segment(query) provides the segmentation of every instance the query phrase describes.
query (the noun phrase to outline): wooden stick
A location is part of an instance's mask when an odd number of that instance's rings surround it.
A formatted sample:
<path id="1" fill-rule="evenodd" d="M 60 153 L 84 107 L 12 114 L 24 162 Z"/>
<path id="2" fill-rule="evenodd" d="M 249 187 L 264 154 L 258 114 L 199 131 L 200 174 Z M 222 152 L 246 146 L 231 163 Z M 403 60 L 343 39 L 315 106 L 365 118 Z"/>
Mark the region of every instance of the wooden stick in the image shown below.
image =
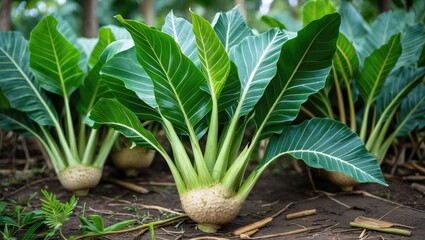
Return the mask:
<path id="1" fill-rule="evenodd" d="M 422 174 L 424 174 L 425 176 L 425 167 L 422 166 L 417 163 L 412 161 L 411 163 L 410 161 L 410 165 L 413 167 Z"/>
<path id="2" fill-rule="evenodd" d="M 273 219 L 273 217 L 268 217 L 261 220 L 250 224 L 243 227 L 237 229 L 233 231 L 233 233 L 235 236 L 239 236 L 242 234 L 247 233 L 254 230 L 258 229 L 265 226 L 266 224 L 270 223 Z"/>
<path id="3" fill-rule="evenodd" d="M 416 183 L 412 183 L 410 186 L 411 188 L 415 190 L 420 192 L 425 195 L 425 185 L 420 184 Z"/>
<path id="4" fill-rule="evenodd" d="M 149 193 L 149 190 L 145 189 L 147 188 L 142 187 L 130 182 L 120 180 L 113 178 L 105 178 L 104 180 L 108 181 L 109 182 L 113 183 L 117 185 L 128 189 L 135 192 L 144 194 Z"/>
<path id="5" fill-rule="evenodd" d="M 255 237 L 250 237 L 244 239 L 271 239 L 282 236 L 294 235 L 295 234 L 307 232 L 311 230 L 317 229 L 325 227 L 328 227 L 329 225 L 325 226 L 321 226 L 315 227 L 304 228 L 296 230 L 285 232 L 274 234 L 266 235 Z"/>
<path id="6" fill-rule="evenodd" d="M 288 214 L 286 215 L 286 219 L 289 220 L 293 219 L 307 216 L 311 215 L 315 215 L 317 213 L 316 209 L 308 209 L 310 210 L 306 210 L 294 213 Z"/>
<path id="7" fill-rule="evenodd" d="M 251 237 L 253 235 L 259 231 L 259 229 L 256 229 L 252 230 L 248 232 L 242 234 L 241 233 L 239 237 L 242 239 L 246 239 Z"/>
<path id="8" fill-rule="evenodd" d="M 247 234 L 252 231 L 257 230 L 262 227 L 263 227 L 273 220 L 273 219 L 279 215 L 283 212 L 293 204 L 293 202 L 290 202 L 282 209 L 275 214 L 270 217 L 266 218 L 237 229 L 233 231 L 233 234 L 237 236 L 244 234 L 248 235 Z"/>
<path id="9" fill-rule="evenodd" d="M 147 182 L 139 182 L 140 185 L 145 185 L 160 186 L 176 186 L 176 184 L 172 182 L 161 182 L 149 181 Z"/>
<path id="10" fill-rule="evenodd" d="M 404 176 L 402 179 L 406 181 L 423 181 L 425 180 L 425 176 Z"/>

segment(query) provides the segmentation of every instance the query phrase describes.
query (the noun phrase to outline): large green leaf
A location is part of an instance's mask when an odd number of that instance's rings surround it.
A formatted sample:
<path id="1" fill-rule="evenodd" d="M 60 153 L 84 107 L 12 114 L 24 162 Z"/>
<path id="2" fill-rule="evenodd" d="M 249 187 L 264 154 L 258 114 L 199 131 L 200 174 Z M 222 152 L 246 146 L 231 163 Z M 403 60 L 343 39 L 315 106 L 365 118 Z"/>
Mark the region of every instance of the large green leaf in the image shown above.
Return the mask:
<path id="1" fill-rule="evenodd" d="M 246 24 L 243 17 L 238 8 L 239 7 L 234 7 L 231 11 L 225 12 L 217 13 L 214 19 L 212 24 L 214 29 L 218 36 L 218 37 L 225 48 L 226 52 L 229 52 L 231 48 L 239 44 L 242 40 L 246 38 L 254 35 L 251 30 Z"/>
<path id="2" fill-rule="evenodd" d="M 84 83 L 79 89 L 79 101 L 77 107 L 78 110 L 81 114 L 86 115 L 96 101 L 102 97 L 112 97 L 110 90 L 106 85 L 105 81 L 100 77 L 100 72 L 104 64 L 108 62 L 114 55 L 118 53 L 126 50 L 133 46 L 132 40 L 120 40 L 111 44 L 103 51 L 94 67 L 90 71 L 86 78 L 84 79 Z"/>
<path id="3" fill-rule="evenodd" d="M 55 17 L 58 22 L 57 29 L 71 44 L 79 50 L 80 54 L 80 59 L 79 66 L 82 70 L 86 71 L 87 69 L 88 57 L 89 55 L 85 52 L 84 48 L 80 43 L 78 35 L 74 32 L 72 27 L 70 23 L 60 14 L 56 13 L 51 14 Z"/>
<path id="4" fill-rule="evenodd" d="M 241 85 L 241 95 L 239 101 L 242 102 L 242 107 L 240 112 L 240 116 L 246 115 L 250 112 L 261 97 L 270 81 L 276 75 L 276 63 L 278 60 L 282 44 L 287 40 L 287 36 L 277 29 L 272 29 L 267 32 L 253 37 L 248 37 L 238 45 L 231 49 L 229 55 L 232 61 L 236 64 Z"/>
<path id="5" fill-rule="evenodd" d="M 371 25 L 369 33 L 365 37 L 359 50 L 359 56 L 361 60 L 362 60 L 369 56 L 372 52 L 388 42 L 393 35 L 402 31 L 405 25 L 403 20 L 405 16 L 405 12 L 400 10 L 398 11 L 389 11 L 379 15 L 373 22 Z"/>
<path id="6" fill-rule="evenodd" d="M 365 59 L 363 68 L 358 79 L 356 83 L 358 87 L 361 96 L 366 104 L 369 105 L 373 102 L 380 92 L 384 84 L 386 78 L 395 65 L 402 51 L 400 41 L 400 34 L 396 34 L 384 45 L 378 49 L 372 52 L 372 54 Z"/>
<path id="7" fill-rule="evenodd" d="M 20 33 L 16 32 L 0 32 L 0 87 L 3 93 L 9 101 L 12 108 L 27 113 L 30 118 L 41 125 L 53 125 L 57 118 L 57 113 L 47 96 L 33 76 L 28 65 L 29 54 L 28 49 L 28 43 Z"/>
<path id="8" fill-rule="evenodd" d="M 125 20 L 119 15 L 118 19 L 131 34 L 135 43 L 138 60 L 153 81 L 154 87 L 155 97 L 160 113 L 173 124 L 185 129 L 189 126 L 196 126 L 211 109 L 210 95 L 206 92 L 201 90 L 201 86 L 207 83 L 202 73 L 189 58 L 182 53 L 174 39 L 167 34 L 151 28 L 144 24 L 133 20 Z"/>
<path id="9" fill-rule="evenodd" d="M 119 53 L 112 57 L 102 68 L 101 73 L 102 79 L 104 79 L 108 87 L 114 96 L 116 98 L 124 105 L 133 111 L 136 115 L 144 120 L 160 120 L 160 116 L 156 110 L 157 106 L 154 95 L 153 85 L 152 81 L 139 63 L 137 59 L 135 48 L 134 47 Z"/>
<path id="10" fill-rule="evenodd" d="M 192 31 L 192 25 L 186 19 L 177 17 L 173 14 L 172 10 L 166 17 L 165 22 L 162 28 L 162 31 L 170 35 L 179 44 L 181 51 L 199 67 L 200 63 L 197 52 L 195 36 Z"/>
<path id="11" fill-rule="evenodd" d="M 338 36 L 338 30 L 340 22 L 340 17 L 338 13 L 334 13 L 312 22 L 304 28 L 298 32 L 297 37 L 287 41 L 282 47 L 280 58 L 277 64 L 278 71 L 276 75 L 269 84 L 263 96 L 255 107 L 255 114 L 254 121 L 258 127 L 264 127 L 262 134 L 263 138 L 275 133 L 280 133 L 285 125 L 293 121 L 299 113 L 300 107 L 308 98 L 312 94 L 323 88 L 330 70 Z"/>
<path id="12" fill-rule="evenodd" d="M 192 12 L 193 31 L 195 35 L 198 54 L 201 64 L 203 72 L 207 80 L 211 94 L 215 96 L 215 99 L 218 99 L 225 84 L 230 70 L 230 60 L 223 46 L 214 31 L 209 22 L 204 19 L 195 13 Z"/>
<path id="13" fill-rule="evenodd" d="M 162 148 L 152 133 L 144 128 L 136 115 L 115 99 L 103 98 L 96 102 L 96 103 L 90 112 L 86 120 L 89 125 L 97 129 L 101 125 L 106 125 L 118 131 L 122 134 L 128 139 L 132 142 L 138 145 L 142 146 L 146 146 L 154 148 L 160 152 Z"/>
<path id="14" fill-rule="evenodd" d="M 34 28 L 31 34 L 29 42 L 30 56 L 30 66 L 41 86 L 48 91 L 55 93 L 62 96 L 68 96 L 80 86 L 84 77 L 84 73 L 79 67 L 80 53 L 57 29 L 57 20 L 52 16 L 47 16 Z"/>
<path id="15" fill-rule="evenodd" d="M 398 121 L 397 122 L 397 128 L 399 129 L 396 134 L 397 137 L 405 136 L 411 132 L 415 129 L 422 129 L 425 125 L 425 85 L 420 85 L 411 91 L 411 92 L 402 102 L 400 107 L 400 111 L 397 117 Z"/>
<path id="16" fill-rule="evenodd" d="M 403 66 L 392 71 L 387 78 L 384 85 L 383 89 L 377 98 L 376 103 L 376 108 L 377 116 L 380 117 L 386 111 L 387 113 L 392 112 L 397 108 L 406 96 L 421 82 L 421 78 L 425 73 L 425 67 L 420 68 L 416 68 L 409 66 Z M 389 116 L 384 116 L 386 119 Z"/>
<path id="17" fill-rule="evenodd" d="M 115 36 L 113 34 L 111 29 L 106 27 L 103 27 L 99 29 L 98 40 L 91 53 L 88 63 L 89 67 L 93 67 L 96 64 L 100 57 L 103 51 L 108 45 L 116 40 Z"/>
<path id="18" fill-rule="evenodd" d="M 19 134 L 23 136 L 35 136 L 40 139 L 43 139 L 43 134 L 41 130 L 39 125 L 30 119 L 28 117 L 25 113 L 21 112 L 11 109 L 5 110 L 7 109 L 0 109 L 0 129 L 3 129 L 7 131 L 12 131 Z"/>
<path id="19" fill-rule="evenodd" d="M 361 38 L 362 38 L 370 31 L 369 26 L 367 23 L 353 5 L 348 1 L 341 1 L 337 11 L 341 14 L 341 25 L 340 30 L 348 39 L 353 40 L 357 44 Z"/>
<path id="20" fill-rule="evenodd" d="M 352 44 L 344 35 L 340 33 L 337 42 L 337 49 L 335 55 L 333 59 L 333 65 L 335 68 L 335 70 L 345 78 L 350 79 L 353 77 L 359 66 L 359 62 L 356 50 Z"/>
<path id="21" fill-rule="evenodd" d="M 315 20 L 319 19 L 328 14 L 336 12 L 336 8 L 330 0 L 313 0 L 315 1 L 310 1 L 303 5 L 303 26 L 305 26 L 311 22 Z"/>
<path id="22" fill-rule="evenodd" d="M 259 168 L 275 160 L 280 156 L 286 155 L 296 159 L 301 159 L 308 165 L 315 168 L 323 168 L 330 171 L 337 171 L 353 177 L 359 182 L 374 182 L 386 185 L 380 167 L 375 159 L 366 149 L 361 139 L 344 124 L 334 120 L 317 118 L 306 121 L 300 125 L 287 127 L 282 134 L 271 138 L 268 145 L 263 159 L 259 166 Z"/>
<path id="23" fill-rule="evenodd" d="M 402 33 L 401 39 L 402 49 L 402 53 L 399 59 L 398 58 L 397 66 L 406 65 L 416 65 L 420 57 L 422 50 L 425 45 L 425 24 L 417 24 L 416 25 L 407 27 Z"/>

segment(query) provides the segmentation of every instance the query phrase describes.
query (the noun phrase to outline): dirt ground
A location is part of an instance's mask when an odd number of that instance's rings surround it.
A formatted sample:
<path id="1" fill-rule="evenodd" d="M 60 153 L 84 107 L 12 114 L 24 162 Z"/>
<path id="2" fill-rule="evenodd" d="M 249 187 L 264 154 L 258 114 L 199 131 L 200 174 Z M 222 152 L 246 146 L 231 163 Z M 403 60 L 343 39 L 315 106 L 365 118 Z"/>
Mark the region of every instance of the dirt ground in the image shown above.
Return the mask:
<path id="1" fill-rule="evenodd" d="M 425 200 L 423 195 L 409 187 L 410 183 L 397 178 L 388 180 L 389 187 L 372 184 L 363 184 L 356 186 L 354 193 L 342 193 L 334 186 L 319 179 L 313 180 L 318 191 L 314 191 L 307 175 L 294 171 L 292 167 L 285 167 L 283 161 L 274 165 L 264 174 L 251 193 L 235 220 L 221 228 L 218 234 L 205 234 L 196 229 L 194 222 L 188 219 L 155 229 L 153 234 L 148 231 L 106 236 L 102 239 L 151 239 L 152 234 L 158 239 L 240 239 L 232 234 L 235 229 L 271 216 L 287 207 L 283 212 L 252 236 L 253 240 L 260 237 L 271 239 L 425 239 Z M 155 206 L 178 212 L 182 212 L 178 196 L 168 169 L 163 160 L 157 157 L 152 167 L 142 172 L 138 178 L 125 180 L 147 188 L 150 193 L 142 194 L 134 192 L 107 181 L 110 177 L 121 178 L 121 174 L 109 167 L 105 167 L 105 179 L 85 197 L 80 197 L 75 213 L 80 214 L 100 214 L 106 219 L 105 226 L 127 219 L 137 219 L 141 224 L 169 217 L 169 212 L 156 210 Z M 14 176 L 7 174 L 5 160 L 0 161 L 0 169 L 4 170 L 1 175 L 0 200 L 7 201 L 22 201 L 32 193 L 38 193 L 30 202 L 32 208 L 39 208 L 41 203 L 39 199 L 42 195 L 40 189 L 46 188 L 61 200 L 66 202 L 72 194 L 64 190 L 56 179 L 45 173 L 35 174 L 16 184 L 10 184 Z M 350 227 L 349 223 L 359 216 L 374 218 L 413 227 L 411 236 L 407 237 L 374 231 L 364 231 L 358 228 Z M 80 235 L 78 218 L 74 215 L 64 228 L 64 236 Z M 316 209 L 316 214 L 287 221 L 284 215 L 310 209 Z M 294 230 L 299 230 L 304 232 L 286 236 L 268 236 Z"/>

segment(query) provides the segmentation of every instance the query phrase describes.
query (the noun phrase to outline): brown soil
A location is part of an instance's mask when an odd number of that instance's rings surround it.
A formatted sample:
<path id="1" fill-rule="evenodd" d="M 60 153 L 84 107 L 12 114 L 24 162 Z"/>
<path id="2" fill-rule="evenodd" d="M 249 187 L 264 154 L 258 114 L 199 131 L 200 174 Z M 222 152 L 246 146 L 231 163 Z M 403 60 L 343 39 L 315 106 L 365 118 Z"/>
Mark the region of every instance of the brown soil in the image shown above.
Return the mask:
<path id="1" fill-rule="evenodd" d="M 389 187 L 372 184 L 363 184 L 356 186 L 354 193 L 340 193 L 338 188 L 325 181 L 314 179 L 316 188 L 334 194 L 330 195 L 319 191 L 314 191 L 306 173 L 295 172 L 288 162 L 279 161 L 264 174 L 251 193 L 236 219 L 221 228 L 218 234 L 205 234 L 196 229 L 195 223 L 188 219 L 168 226 L 154 229 L 155 239 L 240 239 L 231 234 L 235 229 L 271 216 L 291 203 L 287 209 L 253 236 L 256 237 L 286 232 L 304 228 L 311 228 L 310 231 L 283 237 L 271 236 L 267 239 L 358 239 L 362 233 L 362 229 L 350 227 L 349 223 L 359 216 L 364 216 L 410 226 L 414 228 L 410 237 L 406 237 L 374 231 L 363 232 L 364 239 L 425 239 L 425 200 L 423 195 L 410 187 L 410 183 L 395 177 L 388 181 Z M 137 225 L 167 218 L 170 214 L 153 209 L 144 208 L 140 204 L 158 206 L 180 212 L 182 211 L 175 186 L 163 186 L 156 183 L 172 183 L 173 181 L 165 162 L 157 155 L 151 168 L 142 171 L 139 178 L 126 180 L 147 188 L 150 193 L 142 194 L 133 192 L 104 180 L 85 197 L 79 197 L 78 204 L 75 213 L 81 215 L 84 209 L 86 215 L 99 214 L 104 217 L 106 226 L 128 219 L 138 219 Z M 17 174 L 6 174 L 12 165 L 3 150 L 0 154 L 0 175 L 1 179 L 0 194 L 0 201 L 13 201 L 21 202 L 31 194 L 38 193 L 30 202 L 31 209 L 40 208 L 40 189 L 44 188 L 57 195 L 58 199 L 66 201 L 71 197 L 71 193 L 65 190 L 56 178 L 48 175 L 45 169 L 36 174 L 37 166 L 44 165 L 44 160 L 38 158 L 28 166 L 34 174 L 27 176 L 20 176 L 22 180 L 14 184 Z M 143 234 L 139 231 L 120 235 L 106 236 L 102 239 L 151 239 L 152 234 L 148 231 Z M 74 215 L 64 227 L 64 236 L 81 235 L 78 218 Z M 316 208 L 317 214 L 286 221 L 285 214 Z M 124 179 L 124 175 L 107 166 L 105 166 L 104 176 Z M 13 163 L 20 164 L 16 159 Z"/>

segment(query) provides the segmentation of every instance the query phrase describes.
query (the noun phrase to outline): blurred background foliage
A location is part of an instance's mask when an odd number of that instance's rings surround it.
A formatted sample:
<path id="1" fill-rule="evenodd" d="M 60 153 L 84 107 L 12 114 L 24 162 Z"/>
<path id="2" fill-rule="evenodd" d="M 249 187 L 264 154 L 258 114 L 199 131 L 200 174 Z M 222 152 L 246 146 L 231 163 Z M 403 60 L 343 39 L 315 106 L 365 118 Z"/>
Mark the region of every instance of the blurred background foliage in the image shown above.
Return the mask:
<path id="1" fill-rule="evenodd" d="M 309 0 L 188 0 L 43 0 L 2 0 L 1 7 L 0 30 L 4 31 L 11 30 L 20 31 L 28 38 L 30 32 L 42 17 L 53 13 L 59 15 L 68 20 L 76 32 L 85 37 L 96 37 L 98 28 L 103 25 L 118 24 L 113 15 L 120 14 L 127 18 L 136 19 L 157 27 L 161 27 L 166 15 L 172 9 L 177 16 L 190 19 L 189 8 L 211 21 L 217 11 L 226 11 L 238 5 L 250 26 L 261 32 L 268 27 L 259 20 L 262 15 L 269 15 L 284 23 L 288 30 L 295 31 L 301 29 L 302 13 L 302 5 Z M 397 8 L 403 8 L 407 9 L 413 4 L 414 0 L 350 0 L 367 21 L 371 21 L 381 12 Z M 335 5 L 344 0 L 332 0 Z"/>

